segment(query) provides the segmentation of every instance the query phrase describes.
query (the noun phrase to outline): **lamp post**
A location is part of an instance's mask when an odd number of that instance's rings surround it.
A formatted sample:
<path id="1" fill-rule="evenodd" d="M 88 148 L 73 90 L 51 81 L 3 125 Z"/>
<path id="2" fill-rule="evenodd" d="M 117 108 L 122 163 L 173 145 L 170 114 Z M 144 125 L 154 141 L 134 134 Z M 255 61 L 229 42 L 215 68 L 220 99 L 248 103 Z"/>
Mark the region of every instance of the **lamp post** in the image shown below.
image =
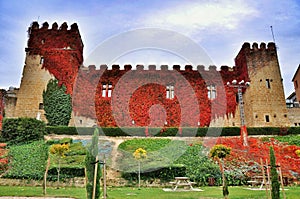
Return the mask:
<path id="1" fill-rule="evenodd" d="M 236 81 L 238 80 L 234 80 L 231 82 L 227 82 L 227 86 L 235 88 L 237 88 L 238 94 L 238 99 L 240 111 L 241 129 L 240 131 L 241 135 L 241 139 L 243 143 L 244 146 L 248 146 L 248 140 L 247 136 L 248 136 L 246 125 L 244 109 L 244 105 L 242 95 L 242 89 L 250 86 L 250 82 L 246 82 L 243 80 L 239 82 Z"/>

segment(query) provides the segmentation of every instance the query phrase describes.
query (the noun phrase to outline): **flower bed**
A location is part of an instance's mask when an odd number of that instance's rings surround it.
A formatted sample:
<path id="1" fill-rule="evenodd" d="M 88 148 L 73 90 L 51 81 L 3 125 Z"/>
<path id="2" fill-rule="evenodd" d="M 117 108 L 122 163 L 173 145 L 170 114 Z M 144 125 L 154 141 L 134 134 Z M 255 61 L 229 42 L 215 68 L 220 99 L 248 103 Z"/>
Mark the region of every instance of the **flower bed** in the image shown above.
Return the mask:
<path id="1" fill-rule="evenodd" d="M 249 147 L 244 147 L 240 139 L 238 138 L 212 138 L 203 144 L 210 147 L 215 144 L 223 144 L 232 148 L 231 154 L 226 160 L 228 168 L 242 168 L 246 166 L 250 167 L 254 167 L 258 168 L 254 172 L 261 175 L 261 159 L 265 165 L 267 159 L 269 165 L 269 150 L 270 146 L 273 146 L 275 153 L 277 166 L 280 164 L 283 176 L 294 179 L 299 177 L 300 172 L 300 159 L 297 155 L 295 151 L 300 149 L 300 147 L 295 145 L 288 145 L 285 143 L 280 142 L 272 138 L 269 139 L 255 138 L 250 137 L 248 140 L 249 142 Z M 245 170 L 247 176 L 253 176 L 253 171 Z"/>
<path id="2" fill-rule="evenodd" d="M 7 158 L 8 150 L 6 148 L 7 144 L 6 146 L 6 143 L 0 143 L 0 175 L 6 171 L 8 167 L 8 156 Z"/>

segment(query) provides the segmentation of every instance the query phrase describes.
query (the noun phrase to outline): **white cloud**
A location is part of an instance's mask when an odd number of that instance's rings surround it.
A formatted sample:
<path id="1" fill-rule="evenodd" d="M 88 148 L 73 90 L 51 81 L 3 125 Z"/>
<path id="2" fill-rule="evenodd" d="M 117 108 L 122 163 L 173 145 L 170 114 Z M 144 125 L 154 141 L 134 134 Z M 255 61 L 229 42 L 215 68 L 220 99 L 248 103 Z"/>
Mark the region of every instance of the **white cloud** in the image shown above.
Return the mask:
<path id="1" fill-rule="evenodd" d="M 184 34 L 193 35 L 197 33 L 201 30 L 219 31 L 220 29 L 233 30 L 238 28 L 239 23 L 250 18 L 258 16 L 258 11 L 243 1 L 237 0 L 233 1 L 213 1 L 206 3 L 201 3 L 197 2 L 186 4 L 183 0 L 182 4 L 172 7 L 165 9 L 160 10 L 147 16 L 144 22 L 146 25 L 164 27 L 178 30 L 184 33 Z"/>

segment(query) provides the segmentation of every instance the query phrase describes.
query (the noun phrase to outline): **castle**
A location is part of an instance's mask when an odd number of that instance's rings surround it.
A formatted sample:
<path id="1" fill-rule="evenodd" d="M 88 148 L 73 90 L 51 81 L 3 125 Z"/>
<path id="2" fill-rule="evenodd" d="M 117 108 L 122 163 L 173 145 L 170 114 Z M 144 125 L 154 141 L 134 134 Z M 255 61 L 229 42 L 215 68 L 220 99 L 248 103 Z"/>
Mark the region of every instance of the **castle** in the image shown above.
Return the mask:
<path id="1" fill-rule="evenodd" d="M 203 65 L 193 66 L 189 65 L 183 66 L 176 65 L 172 66 L 163 66 L 148 65 L 146 71 L 143 65 L 137 65 L 135 71 L 131 65 L 124 65 L 123 69 L 118 65 L 100 65 L 100 70 L 93 65 L 87 67 L 83 66 L 83 45 L 77 24 L 72 24 L 69 30 L 65 22 L 59 28 L 55 22 L 50 29 L 47 22 L 43 23 L 41 28 L 37 22 L 33 22 L 28 31 L 29 36 L 24 69 L 21 84 L 19 89 L 12 88 L 7 91 L 1 90 L 0 118 L 5 110 L 5 117 L 37 117 L 46 121 L 44 115 L 42 93 L 51 77 L 58 79 L 60 85 L 65 85 L 68 93 L 72 95 L 73 103 L 73 117 L 70 125 L 83 126 L 91 126 L 95 125 L 106 126 L 206 126 L 214 125 L 225 126 L 241 126 L 240 113 L 237 98 L 237 89 L 226 85 L 234 80 L 238 82 L 250 82 L 250 86 L 242 90 L 243 94 L 244 114 L 247 126 L 257 127 L 268 126 L 290 126 L 284 95 L 282 80 L 275 43 L 248 44 L 244 43 L 235 59 L 235 67 L 221 66 L 219 71 L 216 66 L 209 66 L 207 71 Z"/>

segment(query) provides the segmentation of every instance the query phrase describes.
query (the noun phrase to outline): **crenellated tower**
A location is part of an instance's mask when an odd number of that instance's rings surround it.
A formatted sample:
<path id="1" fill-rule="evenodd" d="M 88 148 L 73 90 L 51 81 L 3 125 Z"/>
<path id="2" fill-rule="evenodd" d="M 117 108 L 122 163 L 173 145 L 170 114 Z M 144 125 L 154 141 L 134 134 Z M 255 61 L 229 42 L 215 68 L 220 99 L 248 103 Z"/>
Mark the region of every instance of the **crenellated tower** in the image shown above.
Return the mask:
<path id="1" fill-rule="evenodd" d="M 286 107 L 281 73 L 280 70 L 275 43 L 270 42 L 267 46 L 265 43 L 261 43 L 259 47 L 257 43 L 253 43 L 251 48 L 250 43 L 244 43 L 241 49 L 235 59 L 235 65 L 246 69 L 252 86 L 249 87 L 244 95 L 245 111 L 247 126 L 253 126 L 257 127 L 268 126 L 291 126 L 287 116 L 287 111 Z"/>
<path id="2" fill-rule="evenodd" d="M 83 45 L 79 31 L 76 23 L 72 24 L 69 30 L 67 23 L 63 23 L 58 29 L 58 23 L 54 23 L 49 30 L 49 25 L 46 21 L 40 28 L 38 22 L 33 22 L 31 26 L 28 29 L 28 38 L 29 36 L 27 47 L 25 50 L 26 53 L 25 64 L 23 71 L 20 88 L 17 96 L 17 100 L 15 112 L 15 117 L 41 117 L 44 121 L 43 102 L 42 94 L 49 80 L 54 77 L 59 80 L 59 85 L 66 85 L 68 93 L 72 94 L 73 83 L 74 83 L 79 68 L 83 60 L 82 51 L 83 53 Z"/>

